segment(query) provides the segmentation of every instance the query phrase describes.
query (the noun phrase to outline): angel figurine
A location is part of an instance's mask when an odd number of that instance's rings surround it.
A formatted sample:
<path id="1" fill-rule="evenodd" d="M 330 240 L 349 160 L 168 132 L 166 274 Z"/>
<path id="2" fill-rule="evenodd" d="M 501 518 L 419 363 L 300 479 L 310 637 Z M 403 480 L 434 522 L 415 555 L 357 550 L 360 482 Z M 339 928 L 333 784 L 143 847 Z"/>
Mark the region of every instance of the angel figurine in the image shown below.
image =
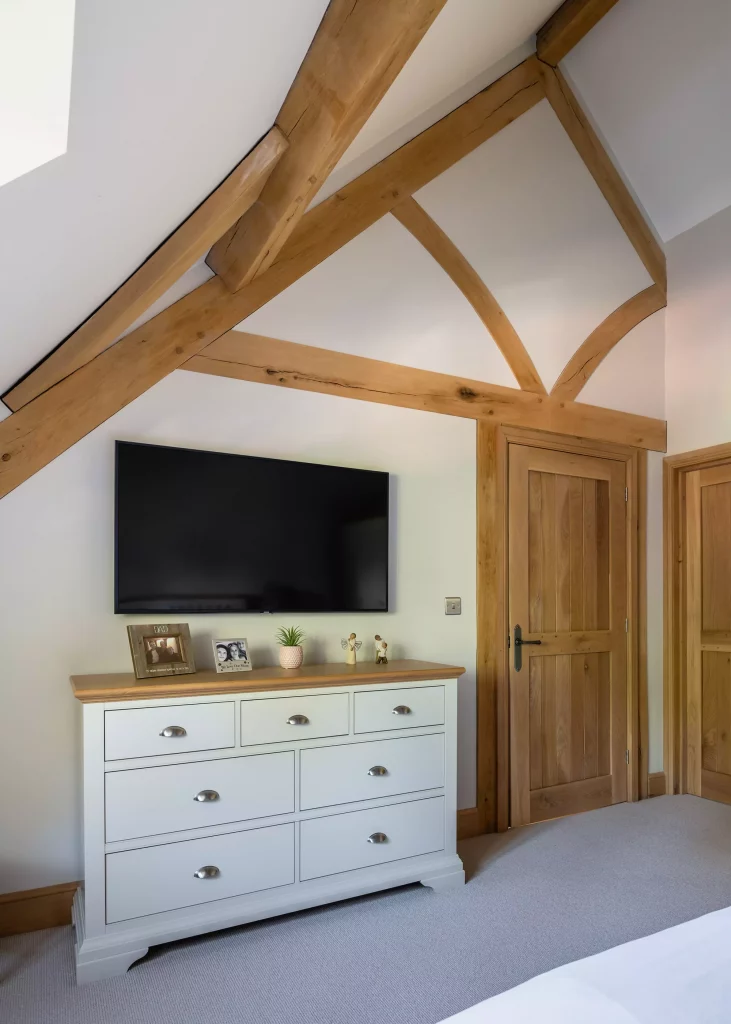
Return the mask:
<path id="1" fill-rule="evenodd" d="M 346 658 L 346 664 L 351 665 L 356 665 L 356 653 L 362 645 L 362 641 L 357 641 L 355 633 L 351 633 L 347 639 L 342 639 L 341 644 L 342 648 L 347 651 Z"/>
<path id="2" fill-rule="evenodd" d="M 387 651 L 388 646 L 387 642 L 382 639 L 377 633 L 374 638 L 375 642 L 376 664 L 388 664 Z"/>

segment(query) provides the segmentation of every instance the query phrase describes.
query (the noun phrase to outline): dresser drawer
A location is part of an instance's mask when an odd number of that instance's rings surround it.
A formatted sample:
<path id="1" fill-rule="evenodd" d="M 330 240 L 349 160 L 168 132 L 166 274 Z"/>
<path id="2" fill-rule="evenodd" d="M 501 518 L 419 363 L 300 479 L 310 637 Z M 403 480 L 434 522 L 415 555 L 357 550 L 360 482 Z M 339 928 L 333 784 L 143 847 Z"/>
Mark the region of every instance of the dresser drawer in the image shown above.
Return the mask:
<path id="1" fill-rule="evenodd" d="M 355 693 L 354 698 L 355 733 L 366 733 L 444 724 L 444 686 L 434 687 L 411 687 L 400 689 L 367 690 Z"/>
<path id="2" fill-rule="evenodd" d="M 105 760 L 113 760 L 234 747 L 234 701 L 212 703 L 151 707 L 109 711 L 105 712 Z"/>
<path id="3" fill-rule="evenodd" d="M 440 734 L 423 736 L 381 740 L 347 745 L 301 750 L 300 805 L 302 810 L 437 788 L 444 786 L 444 736 Z"/>
<path id="4" fill-rule="evenodd" d="M 263 744 L 344 735 L 349 733 L 349 695 L 344 693 L 322 695 L 264 698 L 241 701 L 241 745 Z"/>
<path id="5" fill-rule="evenodd" d="M 305 880 L 438 851 L 444 849 L 444 797 L 438 797 L 385 807 L 334 815 L 330 817 L 303 821 L 300 825 L 300 879 Z"/>
<path id="6" fill-rule="evenodd" d="M 294 751 L 276 753 L 105 773 L 105 791 L 106 841 L 111 842 L 294 812 Z"/>
<path id="7" fill-rule="evenodd" d="M 112 923 L 294 883 L 294 824 L 285 824 L 270 827 L 106 855 L 107 905 L 106 923 Z M 197 878 L 196 873 L 207 867 L 209 877 Z"/>

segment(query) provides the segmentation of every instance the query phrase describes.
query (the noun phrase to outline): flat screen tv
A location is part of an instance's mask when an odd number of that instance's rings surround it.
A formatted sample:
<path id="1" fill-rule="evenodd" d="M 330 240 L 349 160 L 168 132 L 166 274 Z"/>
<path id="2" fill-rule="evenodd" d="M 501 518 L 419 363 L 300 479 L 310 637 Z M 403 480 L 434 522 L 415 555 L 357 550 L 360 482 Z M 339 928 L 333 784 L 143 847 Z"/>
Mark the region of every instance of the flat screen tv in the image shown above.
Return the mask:
<path id="1" fill-rule="evenodd" d="M 387 473 L 271 459 L 116 441 L 115 558 L 115 612 L 122 613 L 366 612 L 388 610 L 388 533 L 389 477 Z"/>

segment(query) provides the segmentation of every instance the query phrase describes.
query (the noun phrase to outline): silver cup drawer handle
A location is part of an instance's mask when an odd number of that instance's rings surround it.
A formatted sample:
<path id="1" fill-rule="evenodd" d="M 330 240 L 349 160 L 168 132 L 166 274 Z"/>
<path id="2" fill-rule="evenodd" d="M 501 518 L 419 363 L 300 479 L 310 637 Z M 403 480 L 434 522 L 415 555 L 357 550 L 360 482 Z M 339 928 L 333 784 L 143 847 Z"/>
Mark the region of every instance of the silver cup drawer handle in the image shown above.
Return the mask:
<path id="1" fill-rule="evenodd" d="M 399 705 L 392 709 L 392 713 L 396 715 L 408 715 L 412 713 L 412 709 L 405 705 Z"/>
<path id="2" fill-rule="evenodd" d="M 384 776 L 388 775 L 388 771 L 385 767 L 380 765 L 377 765 L 370 768 L 368 772 L 368 776 Z"/>
<path id="3" fill-rule="evenodd" d="M 388 838 L 386 834 L 381 832 L 375 832 L 368 837 L 367 842 L 373 844 L 382 844 L 388 842 Z"/>
<path id="4" fill-rule="evenodd" d="M 165 738 L 172 738 L 185 737 L 187 734 L 185 727 L 174 725 L 176 726 L 168 726 L 161 731 L 159 735 Z"/>
<path id="5" fill-rule="evenodd" d="M 287 719 L 287 724 L 292 725 L 305 725 L 309 724 L 309 720 L 307 716 L 299 714 L 296 714 Z"/>
<path id="6" fill-rule="evenodd" d="M 214 865 L 206 865 L 194 872 L 194 877 L 200 879 L 214 879 L 220 877 L 220 869 Z"/>
<path id="7" fill-rule="evenodd" d="M 209 789 L 205 789 L 196 794 L 194 800 L 201 803 L 208 802 L 214 802 L 220 800 L 220 795 L 217 791 Z"/>

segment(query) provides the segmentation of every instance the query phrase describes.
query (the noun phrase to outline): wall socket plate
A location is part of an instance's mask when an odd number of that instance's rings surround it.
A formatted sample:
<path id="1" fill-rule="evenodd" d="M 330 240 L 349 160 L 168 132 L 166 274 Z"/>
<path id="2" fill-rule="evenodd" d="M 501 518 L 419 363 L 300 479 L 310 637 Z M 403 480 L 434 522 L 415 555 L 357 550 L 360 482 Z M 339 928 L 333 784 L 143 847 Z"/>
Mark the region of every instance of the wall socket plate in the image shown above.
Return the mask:
<path id="1" fill-rule="evenodd" d="M 447 597 L 445 600 L 445 615 L 461 615 L 461 597 Z"/>

